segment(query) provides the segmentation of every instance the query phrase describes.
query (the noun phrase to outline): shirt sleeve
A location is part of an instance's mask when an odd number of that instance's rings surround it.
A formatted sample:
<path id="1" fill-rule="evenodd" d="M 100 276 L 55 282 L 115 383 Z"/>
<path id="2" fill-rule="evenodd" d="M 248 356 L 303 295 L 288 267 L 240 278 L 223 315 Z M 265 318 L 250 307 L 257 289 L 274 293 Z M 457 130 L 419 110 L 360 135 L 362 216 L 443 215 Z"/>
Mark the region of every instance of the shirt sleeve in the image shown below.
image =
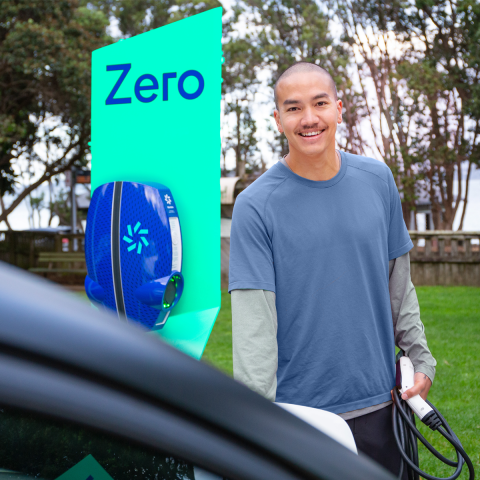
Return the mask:
<path id="1" fill-rule="evenodd" d="M 388 169 L 388 182 L 390 198 L 390 218 L 388 240 L 388 250 L 389 260 L 399 257 L 410 251 L 413 247 L 403 216 L 401 202 L 398 190 L 394 180 L 393 175 L 390 169 Z"/>
<path id="2" fill-rule="evenodd" d="M 255 203 L 251 198 L 245 195 L 246 191 L 237 197 L 233 213 L 230 239 L 229 292 L 235 289 L 253 289 L 275 291 L 275 277 L 273 261 L 272 243 L 262 215 L 263 203 L 259 202 Z"/>
<path id="3" fill-rule="evenodd" d="M 275 401 L 277 384 L 278 353 L 277 336 L 277 318 L 274 293 L 270 291 L 246 289 L 231 291 L 233 366 L 234 378 L 271 401 Z"/>
<path id="4" fill-rule="evenodd" d="M 432 355 L 428 347 L 423 323 L 420 318 L 420 309 L 414 286 L 411 280 L 410 271 L 410 263 L 409 254 L 407 253 L 389 262 L 389 270 L 390 276 L 389 287 L 395 339 L 395 343 L 411 360 L 414 367 L 415 373 L 421 372 L 428 376 L 433 383 L 435 372 L 436 361 Z"/>

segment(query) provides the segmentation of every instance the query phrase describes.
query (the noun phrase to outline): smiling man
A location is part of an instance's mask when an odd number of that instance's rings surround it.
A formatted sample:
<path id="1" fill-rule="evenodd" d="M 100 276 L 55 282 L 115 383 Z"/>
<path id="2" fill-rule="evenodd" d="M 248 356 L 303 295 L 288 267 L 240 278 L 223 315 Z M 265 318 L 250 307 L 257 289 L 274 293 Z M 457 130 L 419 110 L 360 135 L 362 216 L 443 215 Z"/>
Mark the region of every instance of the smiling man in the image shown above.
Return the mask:
<path id="1" fill-rule="evenodd" d="M 391 424 L 391 391 L 395 384 L 395 344 L 405 351 L 415 366 L 415 386 L 405 394 L 426 396 L 434 378 L 436 363 L 427 346 L 415 290 L 410 279 L 409 251 L 413 246 L 403 219 L 400 198 L 390 169 L 383 162 L 335 150 L 336 127 L 342 120 L 342 107 L 332 78 L 325 70 L 313 64 L 301 62 L 291 67 L 280 76 L 275 86 L 275 119 L 279 132 L 286 135 L 290 152 L 237 197 L 232 220 L 229 289 L 232 299 L 234 377 L 271 400 L 323 409 L 341 415 L 352 429 L 358 448 L 394 473 L 398 473 L 401 458 L 394 442 Z"/>

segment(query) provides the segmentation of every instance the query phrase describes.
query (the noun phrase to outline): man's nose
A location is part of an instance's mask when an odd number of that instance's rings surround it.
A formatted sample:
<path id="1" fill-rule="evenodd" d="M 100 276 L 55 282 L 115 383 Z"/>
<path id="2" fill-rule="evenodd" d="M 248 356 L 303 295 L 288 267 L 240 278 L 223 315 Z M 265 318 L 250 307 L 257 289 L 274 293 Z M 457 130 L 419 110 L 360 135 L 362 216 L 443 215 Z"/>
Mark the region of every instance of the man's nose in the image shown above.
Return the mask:
<path id="1" fill-rule="evenodd" d="M 303 127 L 307 127 L 316 126 L 318 123 L 318 117 L 315 112 L 313 108 L 309 107 L 308 107 L 304 109 L 304 114 L 302 117 L 301 123 Z"/>

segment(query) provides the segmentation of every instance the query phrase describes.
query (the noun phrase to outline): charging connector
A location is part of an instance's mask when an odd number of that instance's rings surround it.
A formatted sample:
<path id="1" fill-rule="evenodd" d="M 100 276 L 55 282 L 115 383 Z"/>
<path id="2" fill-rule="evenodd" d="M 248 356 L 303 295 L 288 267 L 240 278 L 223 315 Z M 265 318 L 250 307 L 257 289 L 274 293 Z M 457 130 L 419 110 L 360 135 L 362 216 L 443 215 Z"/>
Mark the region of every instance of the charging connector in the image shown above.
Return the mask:
<path id="1" fill-rule="evenodd" d="M 403 393 L 414 386 L 414 367 L 409 357 L 402 356 L 397 364 L 400 368 L 399 377 L 397 371 L 397 387 L 400 387 L 400 392 Z M 432 408 L 422 399 L 420 395 L 417 395 L 408 399 L 407 402 L 410 407 L 420 420 L 432 412 Z"/>
<path id="2" fill-rule="evenodd" d="M 439 411 L 428 400 L 424 400 L 418 395 L 405 401 L 400 397 L 403 393 L 414 385 L 414 366 L 408 357 L 402 356 L 397 363 L 397 388 L 393 390 L 393 431 L 396 442 L 403 460 L 398 479 L 402 478 L 404 466 L 408 469 L 408 480 L 418 480 L 420 475 L 426 480 L 455 480 L 461 473 L 464 464 L 466 463 L 469 470 L 469 480 L 474 480 L 475 474 L 472 463 L 465 451 L 460 441 Z M 452 476 L 443 479 L 428 474 L 419 468 L 417 438 L 436 457 L 444 463 L 456 469 Z M 416 427 L 414 413 L 431 429 L 440 433 L 454 448 L 456 452 L 457 460 L 453 461 L 445 457 L 432 446 L 421 434 Z"/>
<path id="3" fill-rule="evenodd" d="M 433 409 L 431 411 L 422 418 L 422 422 L 427 425 L 430 429 L 434 431 L 438 429 L 441 425 L 442 423 L 440 419 L 438 417 Z"/>

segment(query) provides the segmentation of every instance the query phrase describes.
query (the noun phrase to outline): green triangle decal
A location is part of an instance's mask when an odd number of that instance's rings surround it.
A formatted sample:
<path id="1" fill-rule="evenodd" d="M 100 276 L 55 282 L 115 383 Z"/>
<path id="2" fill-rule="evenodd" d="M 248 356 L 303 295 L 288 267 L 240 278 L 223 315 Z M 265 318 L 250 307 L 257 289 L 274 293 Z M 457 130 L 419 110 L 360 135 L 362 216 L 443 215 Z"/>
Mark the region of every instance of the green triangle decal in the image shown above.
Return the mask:
<path id="1" fill-rule="evenodd" d="M 92 455 L 89 455 L 73 467 L 56 479 L 57 480 L 114 480 L 94 458 Z"/>

